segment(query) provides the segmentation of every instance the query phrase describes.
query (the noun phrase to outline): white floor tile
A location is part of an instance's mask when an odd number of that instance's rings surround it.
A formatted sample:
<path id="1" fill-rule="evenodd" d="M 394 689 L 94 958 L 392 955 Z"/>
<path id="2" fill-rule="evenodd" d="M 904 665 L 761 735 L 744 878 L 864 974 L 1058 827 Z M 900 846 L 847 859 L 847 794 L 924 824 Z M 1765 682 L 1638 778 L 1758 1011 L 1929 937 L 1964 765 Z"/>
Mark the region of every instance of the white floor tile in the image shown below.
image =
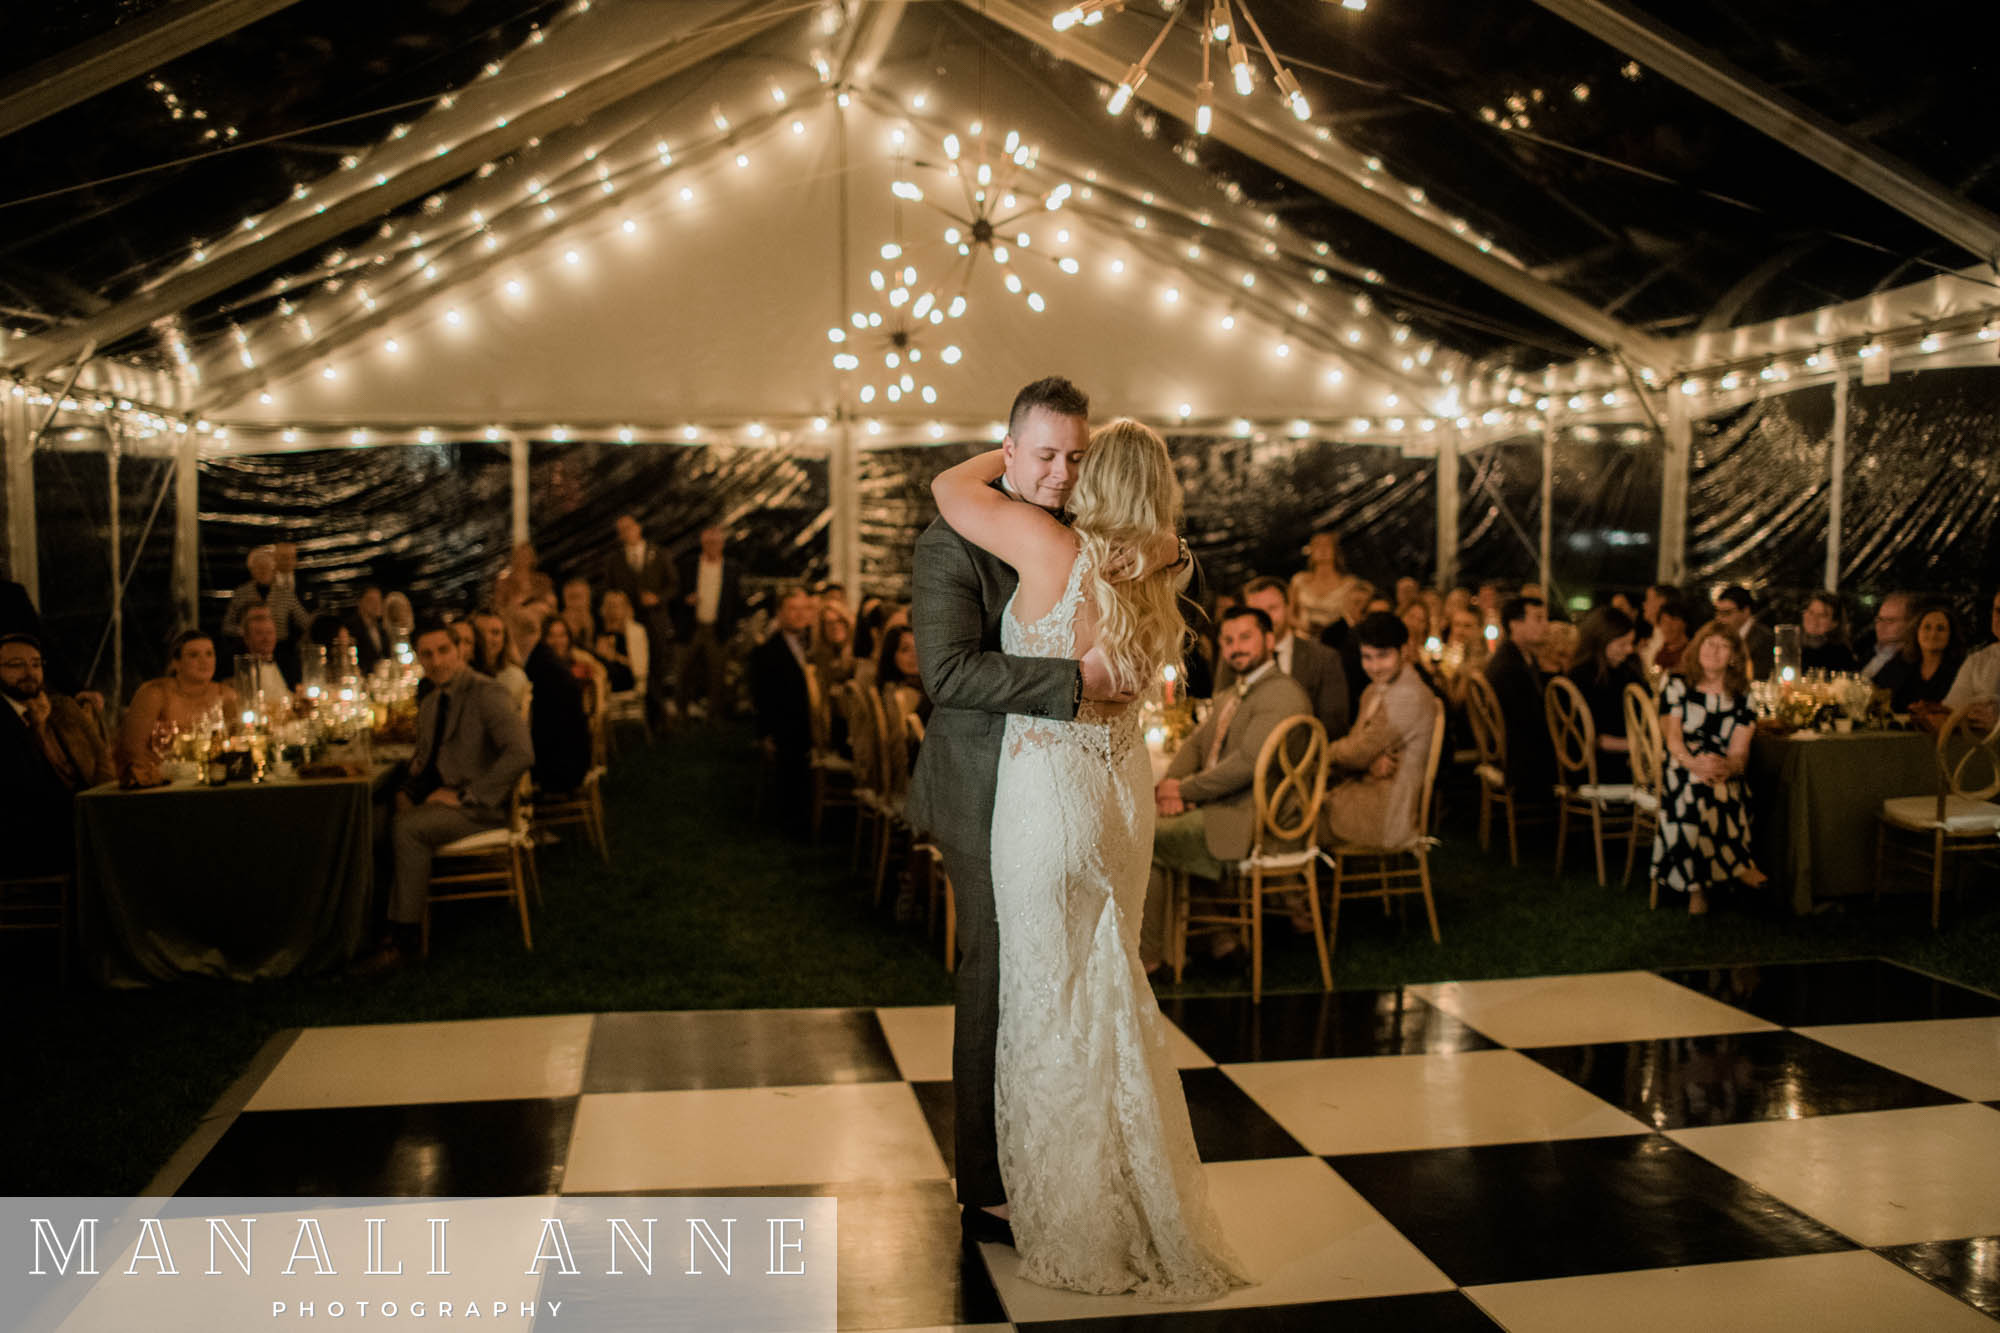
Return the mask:
<path id="1" fill-rule="evenodd" d="M 1328 1155 L 1642 1133 L 1649 1127 L 1516 1051 L 1490 1050 L 1459 1053 L 1227 1064 L 1220 1067 L 1311 1152 Z"/>
<path id="2" fill-rule="evenodd" d="M 887 1083 L 584 1095 L 580 1098 L 563 1187 L 566 1192 L 612 1192 L 651 1189 L 820 1184 L 854 1180 L 945 1179 L 946 1170 L 918 1103 L 907 1083 Z"/>
<path id="3" fill-rule="evenodd" d="M 1612 1042 L 1771 1029 L 1777 1026 L 1648 972 L 1629 972 L 1417 985 L 1410 990 L 1498 1042 L 1516 1048 Z"/>
<path id="4" fill-rule="evenodd" d="M 981 1248 L 1010 1319 L 1021 1321 L 1166 1314 L 1186 1310 L 1233 1309 L 1449 1289 L 1452 1284 L 1433 1264 L 1323 1162 L 1313 1158 L 1282 1158 L 1206 1164 L 1211 1201 L 1225 1234 L 1257 1282 L 1211 1302 L 1192 1306 L 1167 1306 L 1130 1296 L 1095 1296 L 1052 1290 L 1023 1281 L 1018 1275 L 1019 1257 L 1011 1248 L 988 1244 Z"/>
<path id="5" fill-rule="evenodd" d="M 954 1009 L 952 1005 L 889 1007 L 876 1009 L 876 1014 L 903 1078 L 910 1081 L 949 1081 L 952 1076 L 952 1061 Z"/>
<path id="6" fill-rule="evenodd" d="M 251 1097 L 247 1110 L 266 1110 L 574 1096 L 580 1090 L 593 1021 L 590 1015 L 315 1028 L 305 1030 Z"/>
<path id="7" fill-rule="evenodd" d="M 2000 1233 L 2000 1111 L 1975 1103 L 1671 1131 L 1669 1137 L 1862 1244 L 1880 1246 Z"/>
<path id="8" fill-rule="evenodd" d="M 1927 1333 L 1992 1333 L 1993 1323 L 1975 1310 L 1868 1250 L 1599 1275 L 1468 1288 L 1465 1293 L 1511 1333 L 1682 1333 L 1702 1329 L 1727 1329 L 1734 1333 L 1884 1333 L 1888 1330 L 1923 1330 Z"/>
<path id="9" fill-rule="evenodd" d="M 2000 1099 L 2000 1017 L 1969 1018 L 1814 1027 L 1795 1029 L 1808 1037 L 1959 1096 L 1982 1101 Z"/>

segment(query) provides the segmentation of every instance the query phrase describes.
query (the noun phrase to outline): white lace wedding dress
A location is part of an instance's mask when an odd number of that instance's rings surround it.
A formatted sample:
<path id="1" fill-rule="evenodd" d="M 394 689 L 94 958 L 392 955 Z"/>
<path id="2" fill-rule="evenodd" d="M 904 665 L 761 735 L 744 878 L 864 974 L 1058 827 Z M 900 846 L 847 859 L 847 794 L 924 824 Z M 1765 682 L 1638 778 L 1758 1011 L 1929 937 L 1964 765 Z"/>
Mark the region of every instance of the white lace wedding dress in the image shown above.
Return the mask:
<path id="1" fill-rule="evenodd" d="M 1154 820 L 1150 767 L 1133 708 L 1116 715 L 1061 722 L 1017 714 L 1007 717 L 992 829 L 993 884 L 1000 936 L 1000 986 L 995 1089 L 999 1159 L 1024 1278 L 1043 1285 L 1101 1294 L 1129 1292 L 1164 1301 L 1201 1301 L 1249 1282 L 1210 1210 L 1181 1085 L 1167 1043 L 1165 1027 L 1138 957 L 1137 934 L 1149 874 Z M 1079 555 L 1060 601 L 1031 625 L 1016 620 L 1011 599 L 1002 619 L 1002 648 L 1015 655 L 1073 658 L 1084 566 Z"/>

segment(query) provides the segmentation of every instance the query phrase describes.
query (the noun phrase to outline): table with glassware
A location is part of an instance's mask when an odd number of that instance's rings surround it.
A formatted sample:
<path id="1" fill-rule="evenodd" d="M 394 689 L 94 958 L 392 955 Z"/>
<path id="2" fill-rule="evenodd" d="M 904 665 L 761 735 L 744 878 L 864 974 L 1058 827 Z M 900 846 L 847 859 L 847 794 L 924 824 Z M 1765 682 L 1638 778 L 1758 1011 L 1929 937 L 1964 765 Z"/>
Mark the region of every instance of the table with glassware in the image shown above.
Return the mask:
<path id="1" fill-rule="evenodd" d="M 164 784 L 128 790 L 110 783 L 79 794 L 76 804 L 78 925 L 85 967 L 103 985 L 134 986 L 191 976 L 249 981 L 342 967 L 365 944 L 380 834 L 402 764 L 393 761 L 414 725 L 416 674 L 392 659 L 366 680 L 347 661 L 314 671 L 311 657 L 295 696 L 241 698 L 238 717 L 205 719 L 193 727 L 155 735 L 154 752 Z"/>

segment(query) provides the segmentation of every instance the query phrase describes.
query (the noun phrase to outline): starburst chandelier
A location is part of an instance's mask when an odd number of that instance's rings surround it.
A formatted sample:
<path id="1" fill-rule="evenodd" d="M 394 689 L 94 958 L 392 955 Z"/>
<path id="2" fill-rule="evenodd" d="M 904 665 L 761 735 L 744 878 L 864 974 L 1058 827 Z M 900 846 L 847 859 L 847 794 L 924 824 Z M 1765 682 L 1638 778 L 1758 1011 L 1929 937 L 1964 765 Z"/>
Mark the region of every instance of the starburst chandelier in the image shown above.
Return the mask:
<path id="1" fill-rule="evenodd" d="M 1309 120 L 1312 111 L 1295 76 L 1280 61 L 1251 12 L 1247 0 L 1208 0 L 1199 38 L 1203 73 L 1196 90 L 1197 111 L 1195 125 L 1198 134 L 1209 134 L 1213 119 L 1213 84 L 1210 68 L 1215 47 L 1221 47 L 1237 94 L 1248 98 L 1255 90 L 1256 76 L 1237 21 L 1239 15 L 1270 67 L 1274 89 L 1299 121 Z M 1122 114 L 1146 79 L 1151 62 L 1179 20 L 1182 5 L 1169 3 L 1167 20 L 1139 61 L 1128 67 L 1106 106 L 1113 116 Z M 1101 22 L 1108 11 L 1123 9 L 1123 0 L 1086 0 L 1056 14 L 1051 23 L 1059 33 L 1079 25 L 1093 26 Z M 1342 0 L 1346 9 L 1365 9 L 1366 0 Z"/>

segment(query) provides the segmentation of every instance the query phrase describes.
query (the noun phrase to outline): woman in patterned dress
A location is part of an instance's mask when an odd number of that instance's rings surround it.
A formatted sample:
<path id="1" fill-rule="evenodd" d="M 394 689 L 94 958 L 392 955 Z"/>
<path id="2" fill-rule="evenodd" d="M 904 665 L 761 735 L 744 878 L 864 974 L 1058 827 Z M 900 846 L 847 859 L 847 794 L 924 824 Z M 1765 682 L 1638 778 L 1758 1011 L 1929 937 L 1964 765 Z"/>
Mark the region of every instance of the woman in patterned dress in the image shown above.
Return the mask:
<path id="1" fill-rule="evenodd" d="M 1687 894 L 1689 914 L 1700 915 L 1708 911 L 1707 890 L 1734 880 L 1755 886 L 1766 878 L 1751 862 L 1749 810 L 1742 775 L 1747 767 L 1756 719 L 1748 694 L 1750 670 L 1747 652 L 1737 636 L 1713 620 L 1698 631 L 1681 657 L 1682 668 L 1669 678 L 1660 698 L 1660 716 L 1667 757 L 1661 817 L 1654 844 L 1653 877 L 1666 888 Z"/>

